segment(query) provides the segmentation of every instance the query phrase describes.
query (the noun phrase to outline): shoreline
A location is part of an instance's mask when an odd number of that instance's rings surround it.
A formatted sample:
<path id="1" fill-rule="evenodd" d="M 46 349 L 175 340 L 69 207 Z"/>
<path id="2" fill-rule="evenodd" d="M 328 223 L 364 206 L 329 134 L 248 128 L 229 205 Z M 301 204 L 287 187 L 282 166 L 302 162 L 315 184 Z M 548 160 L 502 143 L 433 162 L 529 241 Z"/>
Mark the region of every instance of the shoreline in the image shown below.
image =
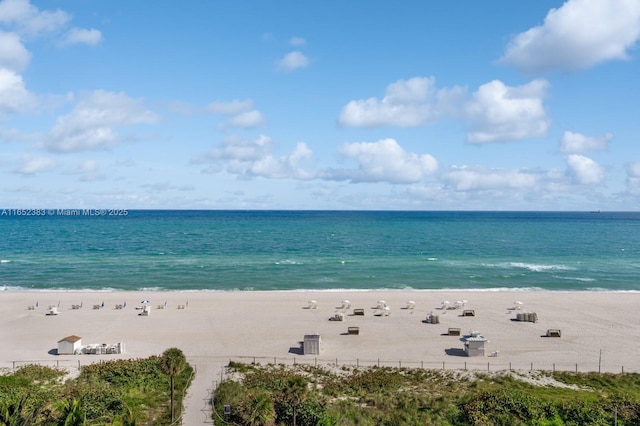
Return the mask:
<path id="1" fill-rule="evenodd" d="M 0 367 L 11 367 L 14 362 L 29 361 L 87 363 L 110 359 L 137 358 L 158 354 L 170 347 L 178 347 L 192 360 L 221 362 L 233 359 L 278 359 L 289 363 L 340 360 L 347 365 L 381 360 L 396 364 L 441 368 L 445 363 L 453 368 L 487 368 L 488 362 L 496 369 L 558 369 L 587 371 L 640 372 L 640 340 L 636 339 L 640 324 L 637 308 L 640 304 L 640 293 L 571 291 L 481 291 L 444 290 L 237 291 L 0 291 L 0 337 L 7 343 L 0 348 Z M 127 353 L 118 355 L 56 355 L 57 341 L 71 335 L 81 336 L 83 344 L 124 342 Z M 488 339 L 484 356 L 464 357 L 462 336 L 478 330 Z M 299 343 L 305 335 L 319 333 L 322 341 L 319 355 L 303 355 Z M 464 309 L 474 310 L 474 317 L 464 317 L 461 310 L 440 309 L 446 299 L 452 304 L 463 299 L 467 301 Z M 536 312 L 537 323 L 515 321 L 518 312 Z M 382 299 L 391 307 L 389 316 L 376 316 L 375 305 Z M 135 308 L 148 298 L 152 309 L 149 316 L 143 318 Z M 543 337 L 548 329 L 561 329 L 561 338 Z M 57 305 L 60 315 L 46 316 L 48 305 Z M 424 323 L 429 314 L 439 315 L 439 324 Z M 461 337 L 448 336 L 448 328 L 461 328 Z M 347 335 L 349 326 L 359 326 L 360 335 Z M 329 321 L 337 313 L 344 313 L 344 321 Z M 365 316 L 352 316 L 355 308 L 364 309 Z M 340 308 L 343 300 L 352 302 L 348 309 Z M 316 308 L 310 308 L 309 300 L 315 300 Z M 411 309 L 407 308 L 408 301 L 415 302 Z M 81 309 L 71 309 L 78 304 L 84 305 Z M 523 302 L 516 310 L 515 301 Z"/>
<path id="2" fill-rule="evenodd" d="M 520 288 L 500 287 L 490 288 L 443 288 L 429 289 L 407 288 L 355 288 L 309 289 L 302 288 L 296 289 L 221 289 L 165 289 L 161 288 L 145 289 L 135 289 L 127 290 L 111 288 L 97 289 L 72 289 L 68 288 L 52 289 L 0 288 L 0 295 L 6 293 L 121 293 L 125 294 L 136 293 L 232 293 L 317 293 L 378 292 L 427 292 L 488 293 L 537 293 L 541 292 L 552 293 L 635 293 L 640 294 L 640 289 L 617 289 L 597 288 L 573 289 L 547 289 L 539 287 L 524 287 Z"/>

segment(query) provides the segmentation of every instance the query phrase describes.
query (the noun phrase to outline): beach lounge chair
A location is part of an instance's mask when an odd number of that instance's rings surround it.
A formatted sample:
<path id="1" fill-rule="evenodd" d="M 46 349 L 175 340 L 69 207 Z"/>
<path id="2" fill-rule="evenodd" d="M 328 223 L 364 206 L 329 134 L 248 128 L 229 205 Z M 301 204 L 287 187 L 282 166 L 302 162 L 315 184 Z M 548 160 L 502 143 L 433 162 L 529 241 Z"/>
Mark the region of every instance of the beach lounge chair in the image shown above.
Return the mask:
<path id="1" fill-rule="evenodd" d="M 348 327 L 348 334 L 351 335 L 359 335 L 359 327 Z"/>
<path id="2" fill-rule="evenodd" d="M 548 329 L 546 333 L 546 336 L 549 337 L 561 337 L 561 330 L 559 329 Z"/>
<path id="3" fill-rule="evenodd" d="M 307 309 L 316 309 L 317 307 L 317 301 L 315 300 L 309 300 L 308 303 Z"/>
<path id="4" fill-rule="evenodd" d="M 462 314 L 462 316 L 475 316 L 475 311 L 473 310 L 464 310 Z"/>
<path id="5" fill-rule="evenodd" d="M 344 314 L 340 312 L 336 312 L 333 318 L 334 321 L 343 321 L 344 319 Z"/>
<path id="6" fill-rule="evenodd" d="M 448 331 L 448 335 L 451 336 L 460 336 L 461 334 L 461 329 L 459 328 L 449 328 Z"/>
<path id="7" fill-rule="evenodd" d="M 343 300 L 341 303 L 341 309 L 349 309 L 351 306 L 351 302 L 348 300 Z"/>
<path id="8" fill-rule="evenodd" d="M 364 309 L 360 308 L 358 308 L 353 310 L 353 315 L 356 316 L 364 316 L 365 314 L 365 313 Z"/>
<path id="9" fill-rule="evenodd" d="M 408 301 L 407 301 L 405 306 L 404 309 L 408 309 L 411 310 L 415 309 L 415 301 L 411 300 L 410 300 Z"/>
<path id="10" fill-rule="evenodd" d="M 456 301 L 450 309 L 458 309 L 463 308 L 466 306 L 467 302 L 467 300 L 458 300 L 460 301 Z"/>

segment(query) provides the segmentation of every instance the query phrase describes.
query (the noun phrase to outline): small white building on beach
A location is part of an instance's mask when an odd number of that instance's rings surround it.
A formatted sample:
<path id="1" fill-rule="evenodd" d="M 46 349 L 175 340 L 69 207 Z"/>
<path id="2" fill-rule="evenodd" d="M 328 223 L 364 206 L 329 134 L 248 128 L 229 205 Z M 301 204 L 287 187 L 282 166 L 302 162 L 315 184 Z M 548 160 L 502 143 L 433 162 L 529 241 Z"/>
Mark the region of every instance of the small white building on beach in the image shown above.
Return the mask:
<path id="1" fill-rule="evenodd" d="M 81 352 L 82 348 L 82 344 L 81 337 L 73 335 L 64 338 L 58 341 L 58 348 L 57 355 L 72 355 Z"/>
<path id="2" fill-rule="evenodd" d="M 303 355 L 320 355 L 320 349 L 321 339 L 319 334 L 312 334 L 310 335 L 305 335 L 303 341 Z"/>
<path id="3" fill-rule="evenodd" d="M 465 352 L 468 357 L 474 356 L 485 356 L 485 345 L 488 341 L 484 336 L 480 335 L 471 336 L 465 339 Z"/>

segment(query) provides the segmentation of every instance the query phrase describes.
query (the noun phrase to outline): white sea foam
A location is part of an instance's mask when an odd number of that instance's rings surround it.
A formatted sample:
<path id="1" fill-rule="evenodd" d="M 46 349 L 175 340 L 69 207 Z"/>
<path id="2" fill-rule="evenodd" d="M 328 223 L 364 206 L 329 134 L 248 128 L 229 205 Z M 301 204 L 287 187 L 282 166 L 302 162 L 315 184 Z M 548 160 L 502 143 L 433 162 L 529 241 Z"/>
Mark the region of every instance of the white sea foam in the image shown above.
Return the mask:
<path id="1" fill-rule="evenodd" d="M 593 278 L 583 277 L 566 277 L 554 276 L 554 278 L 565 280 L 570 280 L 584 282 L 592 282 L 597 280 Z"/>
<path id="2" fill-rule="evenodd" d="M 284 260 L 275 262 L 276 265 L 301 265 L 305 263 L 297 261 L 294 260 L 286 259 Z"/>
<path id="3" fill-rule="evenodd" d="M 10 263 L 12 261 L 8 259 L 1 259 L 0 262 L 0 264 Z"/>
<path id="4" fill-rule="evenodd" d="M 509 267 L 525 269 L 535 272 L 540 272 L 552 270 L 575 270 L 575 268 L 564 265 L 554 265 L 536 264 L 520 262 L 509 262 L 505 264 L 500 264 Z"/>

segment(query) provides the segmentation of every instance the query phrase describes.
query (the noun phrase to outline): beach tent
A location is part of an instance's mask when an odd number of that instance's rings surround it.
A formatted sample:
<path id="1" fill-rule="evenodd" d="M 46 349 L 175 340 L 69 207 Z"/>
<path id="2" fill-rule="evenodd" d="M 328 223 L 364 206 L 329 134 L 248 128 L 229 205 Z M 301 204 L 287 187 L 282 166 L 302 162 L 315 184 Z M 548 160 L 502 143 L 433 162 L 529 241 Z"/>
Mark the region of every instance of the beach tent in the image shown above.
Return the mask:
<path id="1" fill-rule="evenodd" d="M 80 353 L 82 346 L 81 337 L 73 335 L 64 338 L 58 341 L 58 352 L 57 350 L 58 355 L 72 355 L 76 353 Z"/>

